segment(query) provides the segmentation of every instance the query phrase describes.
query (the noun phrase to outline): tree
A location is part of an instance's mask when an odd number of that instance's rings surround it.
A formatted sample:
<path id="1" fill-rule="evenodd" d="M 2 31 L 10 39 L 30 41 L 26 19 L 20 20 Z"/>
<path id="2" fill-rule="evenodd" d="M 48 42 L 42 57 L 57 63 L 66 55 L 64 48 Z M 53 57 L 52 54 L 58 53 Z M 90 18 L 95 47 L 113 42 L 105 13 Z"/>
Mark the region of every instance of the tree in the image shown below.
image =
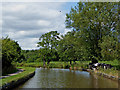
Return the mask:
<path id="1" fill-rule="evenodd" d="M 90 54 L 91 56 L 90 52 L 91 52 L 89 43 L 88 42 L 86 39 L 87 38 L 82 36 L 84 35 L 79 31 L 77 33 L 76 31 L 75 37 L 76 37 L 74 42 L 75 46 L 74 47 L 76 48 L 74 48 L 76 52 L 75 52 L 77 59 L 77 60 L 81 61 L 85 60 L 83 61 L 88 60 L 90 59 Z"/>
<path id="2" fill-rule="evenodd" d="M 55 59 L 55 56 L 53 56 L 54 49 L 55 51 L 58 45 L 58 42 L 60 38 L 59 37 L 59 33 L 56 32 L 58 31 L 52 31 L 44 34 L 39 38 L 40 42 L 38 42 L 38 47 L 41 47 L 45 49 L 43 50 L 47 53 L 46 56 L 47 57 L 46 60 L 48 64 L 49 64 L 49 63 L 53 58 L 54 57 Z M 45 60 L 44 59 L 44 61 L 45 61 Z"/>
<path id="3" fill-rule="evenodd" d="M 75 46 L 74 42 L 75 42 L 74 32 L 69 32 L 64 36 L 62 36 L 62 38 L 59 43 L 58 48 L 58 52 L 60 56 L 61 59 L 65 61 L 70 61 L 70 66 L 72 63 L 73 60 L 74 62 L 74 64 L 77 59 L 77 57 L 75 53 L 76 51 L 75 50 Z"/>
<path id="4" fill-rule="evenodd" d="M 21 49 L 18 43 L 14 41 L 7 37 L 3 39 L 2 40 L 2 63 L 3 67 L 9 65 L 7 66 L 11 65 L 11 62 L 14 61 L 19 61 L 21 53 Z"/>
<path id="5" fill-rule="evenodd" d="M 0 39 L 0 62 L 1 64 L 2 56 L 2 39 Z"/>
<path id="6" fill-rule="evenodd" d="M 87 40 L 87 44 L 83 45 L 86 47 L 89 47 L 87 48 L 90 53 L 90 56 L 93 57 L 94 57 L 99 60 L 102 56 L 101 55 L 101 48 L 99 46 L 99 41 L 102 42 L 102 37 L 103 37 L 110 34 L 110 33 L 115 31 L 119 31 L 118 19 L 119 17 L 118 7 L 118 3 L 109 2 L 102 2 L 98 3 L 94 2 L 87 2 L 85 3 L 79 2 L 77 6 L 74 7 L 76 8 L 71 8 L 71 9 L 70 13 L 67 13 L 66 16 L 66 26 L 67 28 L 71 28 L 75 30 L 76 32 L 80 31 L 79 32 L 81 36 L 84 40 L 83 42 L 86 42 Z"/>
<path id="7" fill-rule="evenodd" d="M 43 62 L 43 66 L 45 67 L 45 63 L 49 56 L 48 57 L 49 53 L 48 55 L 48 49 L 46 48 L 40 48 L 39 50 L 39 54 L 40 58 Z"/>
<path id="8" fill-rule="evenodd" d="M 0 69 L 0 76 L 2 76 L 2 39 L 0 39 L 0 66 L 1 64 Z"/>
<path id="9" fill-rule="evenodd" d="M 6 73 L 10 73 L 10 68 L 8 71 L 8 68 L 12 67 L 12 69 L 15 69 L 11 63 L 14 62 L 19 61 L 21 56 L 21 49 L 19 45 L 16 41 L 9 39 L 11 38 L 5 37 L 7 38 L 2 38 L 2 71 L 3 73 L 2 74 Z"/>
<path id="10" fill-rule="evenodd" d="M 103 39 L 101 44 L 100 42 L 99 44 L 101 48 L 101 52 L 103 59 L 104 60 L 108 60 L 106 61 L 110 60 L 114 60 L 119 58 L 120 56 L 119 57 L 119 52 L 120 46 L 118 45 L 120 45 L 118 41 L 118 38 L 116 36 L 112 35 L 109 35 L 105 36 L 101 39 Z"/>
<path id="11" fill-rule="evenodd" d="M 22 52 L 21 52 L 23 56 L 24 56 L 22 61 L 29 62 L 37 62 L 39 58 L 39 50 L 22 50 Z"/>

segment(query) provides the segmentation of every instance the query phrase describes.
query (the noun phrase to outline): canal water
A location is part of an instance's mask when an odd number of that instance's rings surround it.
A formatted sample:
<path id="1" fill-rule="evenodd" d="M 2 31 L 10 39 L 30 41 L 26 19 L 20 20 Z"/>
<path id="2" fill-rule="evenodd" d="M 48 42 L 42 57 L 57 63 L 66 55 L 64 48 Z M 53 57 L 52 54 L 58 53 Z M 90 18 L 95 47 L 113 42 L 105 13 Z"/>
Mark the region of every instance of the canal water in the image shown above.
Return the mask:
<path id="1" fill-rule="evenodd" d="M 17 90 L 21 88 L 118 88 L 118 83 L 109 79 L 104 78 L 96 75 L 92 75 L 88 72 L 83 71 L 79 71 L 75 70 L 77 71 L 66 69 L 59 69 L 51 68 L 53 69 L 41 68 L 36 68 L 36 72 L 34 77 L 30 79 L 22 85 L 16 88 L 15 90 Z"/>

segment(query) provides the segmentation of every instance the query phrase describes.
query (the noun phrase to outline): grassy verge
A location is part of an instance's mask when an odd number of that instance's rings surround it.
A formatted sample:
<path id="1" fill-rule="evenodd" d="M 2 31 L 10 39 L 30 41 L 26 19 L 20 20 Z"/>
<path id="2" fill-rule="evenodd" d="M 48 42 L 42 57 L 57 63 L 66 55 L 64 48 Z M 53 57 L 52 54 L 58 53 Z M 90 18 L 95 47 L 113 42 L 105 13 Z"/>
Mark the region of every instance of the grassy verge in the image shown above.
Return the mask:
<path id="1" fill-rule="evenodd" d="M 111 76 L 116 76 L 118 79 L 118 70 L 112 69 L 105 69 L 99 68 L 98 72 L 107 74 Z"/>
<path id="2" fill-rule="evenodd" d="M 13 63 L 14 66 L 19 67 L 42 67 L 43 66 L 43 62 L 37 62 L 27 63 L 23 62 L 21 63 Z"/>
<path id="3" fill-rule="evenodd" d="M 69 68 L 70 64 L 69 62 L 57 61 L 51 61 L 49 65 L 48 66 L 46 62 L 46 67 L 51 68 Z M 43 62 L 37 62 L 27 63 L 23 62 L 21 63 L 13 63 L 13 65 L 15 65 L 17 67 L 43 67 Z M 89 65 L 87 64 L 91 61 L 87 61 L 79 62 L 81 61 L 76 61 L 75 67 L 76 66 L 83 66 L 84 68 L 84 65 Z M 72 65 L 73 67 L 73 64 Z"/>
<path id="4" fill-rule="evenodd" d="M 35 70 L 35 68 L 31 67 L 17 67 L 20 69 L 24 69 L 26 71 L 23 71 L 23 72 L 16 75 L 11 76 L 6 78 L 0 79 L 0 87 L 4 85 L 5 84 L 9 83 L 13 81 L 16 81 L 24 77 L 25 77 L 30 74 L 34 72 Z"/>

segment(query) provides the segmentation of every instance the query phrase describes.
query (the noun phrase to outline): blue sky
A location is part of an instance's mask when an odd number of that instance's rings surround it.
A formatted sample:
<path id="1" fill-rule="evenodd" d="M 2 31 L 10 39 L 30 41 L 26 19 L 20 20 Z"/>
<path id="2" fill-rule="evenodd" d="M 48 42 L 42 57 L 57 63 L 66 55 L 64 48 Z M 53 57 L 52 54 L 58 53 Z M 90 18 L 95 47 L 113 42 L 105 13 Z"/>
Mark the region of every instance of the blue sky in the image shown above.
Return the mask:
<path id="1" fill-rule="evenodd" d="M 73 7 L 77 5 L 77 2 L 66 2 L 64 6 L 63 8 L 62 6 L 63 11 L 64 9 L 66 13 L 70 13 L 68 12 L 72 9 L 70 8 Z"/>
<path id="2" fill-rule="evenodd" d="M 47 32 L 55 30 L 62 34 L 64 34 L 69 31 L 70 31 L 70 29 L 66 29 L 65 26 L 65 16 L 67 12 L 68 14 L 71 8 L 71 7 L 77 5 L 77 2 L 39 2 L 31 3 L 33 2 L 28 3 L 24 2 L 13 2 L 9 3 L 5 2 L 7 3 L 3 3 L 2 10 L 2 36 L 4 37 L 8 36 L 14 40 L 18 42 L 22 49 L 38 49 L 37 46 L 37 42 L 39 42 L 39 37 L 43 34 Z M 59 12 L 60 11 L 62 12 Z"/>

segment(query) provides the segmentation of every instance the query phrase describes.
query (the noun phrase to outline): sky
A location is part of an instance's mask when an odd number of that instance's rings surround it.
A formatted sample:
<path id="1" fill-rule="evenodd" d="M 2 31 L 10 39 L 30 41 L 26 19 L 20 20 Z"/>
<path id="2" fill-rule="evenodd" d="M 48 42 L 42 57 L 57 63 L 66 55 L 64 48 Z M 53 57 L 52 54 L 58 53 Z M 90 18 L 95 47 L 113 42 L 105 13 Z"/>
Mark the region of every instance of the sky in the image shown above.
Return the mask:
<path id="1" fill-rule="evenodd" d="M 0 7 L 0 9 L 2 12 L 0 20 L 0 25 L 2 25 L 2 36 L 5 37 L 7 36 L 12 39 L 16 41 L 18 41 L 19 44 L 22 49 L 25 50 L 38 49 L 37 44 L 38 41 L 39 43 L 39 38 L 41 35 L 51 31 L 58 31 L 58 33 L 63 34 L 64 34 L 69 31 L 70 31 L 70 29 L 66 29 L 65 26 L 65 21 L 66 13 L 69 13 L 71 8 L 77 5 L 77 2 L 33 2 L 35 3 L 31 2 L 3 2 L 2 5 L 2 9 Z"/>

